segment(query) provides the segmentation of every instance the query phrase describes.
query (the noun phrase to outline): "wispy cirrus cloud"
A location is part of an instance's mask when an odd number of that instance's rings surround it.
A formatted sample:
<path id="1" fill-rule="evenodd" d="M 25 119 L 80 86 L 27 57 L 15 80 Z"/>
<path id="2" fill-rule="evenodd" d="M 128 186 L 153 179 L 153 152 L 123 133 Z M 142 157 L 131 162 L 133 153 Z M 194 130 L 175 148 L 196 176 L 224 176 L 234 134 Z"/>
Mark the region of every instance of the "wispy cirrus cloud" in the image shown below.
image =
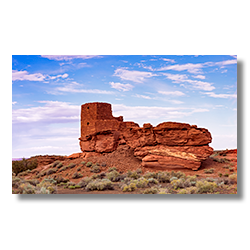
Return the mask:
<path id="1" fill-rule="evenodd" d="M 195 89 L 199 89 L 207 91 L 211 91 L 211 90 L 215 89 L 215 87 L 211 85 L 213 85 L 213 83 L 205 82 L 204 81 L 188 79 L 188 76 L 184 74 L 177 74 L 163 73 L 161 74 L 167 77 L 167 78 L 171 80 L 175 83 L 183 83 L 180 85 L 186 88 L 188 88 L 191 86 L 191 87 Z M 190 84 L 190 85 L 189 87 L 186 83 Z"/>
<path id="2" fill-rule="evenodd" d="M 153 106 L 149 107 L 145 106 L 128 106 L 121 104 L 113 104 L 112 107 L 114 115 L 115 116 L 123 115 L 125 120 L 144 120 L 145 118 L 150 119 L 157 119 L 160 117 L 166 117 L 169 119 L 183 118 L 184 117 L 189 116 L 195 113 L 204 112 L 208 112 L 209 110 L 207 109 L 197 108 L 169 107 L 163 107 Z"/>
<path id="3" fill-rule="evenodd" d="M 74 59 L 85 59 L 83 60 L 94 58 L 100 58 L 103 56 L 95 55 L 41 55 L 41 57 L 46 58 L 51 60 L 62 61 L 70 61 Z"/>
<path id="4" fill-rule="evenodd" d="M 76 93 L 82 93 L 99 94 L 115 94 L 113 93 L 115 92 L 111 91 L 96 89 L 87 89 L 83 87 L 85 86 L 76 82 L 70 82 L 72 83 L 68 83 L 63 86 L 54 88 L 54 89 L 46 91 L 50 94 L 54 94 L 55 95 L 59 94 Z"/>
<path id="5" fill-rule="evenodd" d="M 192 75 L 193 78 L 203 79 L 207 78 L 203 75 Z"/>
<path id="6" fill-rule="evenodd" d="M 145 95 L 136 94 L 132 96 L 134 97 L 141 98 L 151 100 L 149 99 L 154 99 L 156 98 Z"/>
<path id="7" fill-rule="evenodd" d="M 128 91 L 132 90 L 134 86 L 130 84 L 123 84 L 118 82 L 114 83 L 116 82 L 112 82 L 108 83 L 112 86 L 110 87 L 118 90 L 121 91 Z"/>
<path id="8" fill-rule="evenodd" d="M 68 74 L 66 73 L 64 74 L 60 75 L 62 74 L 54 76 L 49 76 L 50 80 L 51 79 L 63 78 L 63 79 L 68 77 Z"/>
<path id="9" fill-rule="evenodd" d="M 220 67 L 228 65 L 237 64 L 237 59 L 231 59 L 233 60 L 228 60 L 217 62 L 211 62 L 199 63 L 195 64 L 193 63 L 181 64 L 177 64 L 164 66 L 156 70 L 159 71 L 173 70 L 176 71 L 186 71 L 193 74 L 201 74 L 203 73 L 202 69 L 206 67 L 220 66 L 218 67 Z"/>
<path id="10" fill-rule="evenodd" d="M 79 121 L 80 107 L 66 102 L 52 101 L 37 101 L 38 103 L 45 104 L 44 106 L 34 107 L 29 108 L 25 109 L 18 109 L 12 110 L 12 120 L 13 124 L 29 123 L 28 124 L 35 122 L 40 123 L 44 123 L 48 124 L 53 123 L 61 123 L 74 122 Z"/>
<path id="11" fill-rule="evenodd" d="M 114 76 L 120 77 L 120 79 L 125 80 L 126 80 L 138 83 L 143 83 L 145 80 L 146 79 L 150 78 L 154 76 L 157 76 L 157 74 L 153 74 L 152 72 L 139 71 L 123 69 L 124 68 L 119 68 L 115 70 Z"/>
<path id="12" fill-rule="evenodd" d="M 17 80 L 22 81 L 26 80 L 29 81 L 44 81 L 46 77 L 47 76 L 40 73 L 35 73 L 31 74 L 26 71 L 24 71 L 12 70 L 12 81 L 19 81 Z"/>
<path id="13" fill-rule="evenodd" d="M 237 98 L 237 94 L 216 94 L 213 92 L 207 92 L 203 93 L 211 97 L 218 98 Z"/>
<path id="14" fill-rule="evenodd" d="M 183 92 L 179 91 L 158 91 L 158 93 L 165 95 L 180 96 L 184 96 L 185 94 Z"/>

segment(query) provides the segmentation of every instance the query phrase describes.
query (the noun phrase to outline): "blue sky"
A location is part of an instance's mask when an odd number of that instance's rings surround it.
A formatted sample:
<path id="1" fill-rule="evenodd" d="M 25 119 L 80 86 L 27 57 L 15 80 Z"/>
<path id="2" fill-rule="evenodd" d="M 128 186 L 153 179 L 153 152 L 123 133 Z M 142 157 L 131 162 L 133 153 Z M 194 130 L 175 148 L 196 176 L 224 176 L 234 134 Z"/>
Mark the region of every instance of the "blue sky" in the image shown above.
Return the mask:
<path id="1" fill-rule="evenodd" d="M 114 116 L 123 116 L 125 121 L 136 121 L 140 126 L 149 122 L 154 126 L 165 121 L 173 121 L 194 124 L 206 128 L 211 132 L 213 140 L 210 145 L 215 149 L 237 148 L 237 57 L 233 55 L 213 56 L 192 55 L 186 56 L 161 55 L 153 56 L 126 56 L 122 55 L 110 56 L 106 55 L 100 56 L 46 56 L 25 56 L 17 55 L 12 57 L 12 158 L 29 157 L 34 155 L 55 154 L 67 155 L 80 151 L 78 139 L 80 135 L 80 105 L 89 102 L 111 102 Z"/>

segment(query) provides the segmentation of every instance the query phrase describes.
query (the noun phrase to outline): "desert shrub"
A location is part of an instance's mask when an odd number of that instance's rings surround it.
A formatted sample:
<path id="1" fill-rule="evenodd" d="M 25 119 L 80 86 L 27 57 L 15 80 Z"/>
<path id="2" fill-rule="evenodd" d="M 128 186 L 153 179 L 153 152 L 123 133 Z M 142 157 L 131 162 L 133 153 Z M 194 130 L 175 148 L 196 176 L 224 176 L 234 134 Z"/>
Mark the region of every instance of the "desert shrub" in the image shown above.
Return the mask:
<path id="1" fill-rule="evenodd" d="M 189 179 L 186 179 L 183 183 L 183 185 L 186 189 L 186 187 L 190 187 L 192 184 Z"/>
<path id="2" fill-rule="evenodd" d="M 214 191 L 217 186 L 217 184 L 213 182 L 203 181 L 197 181 L 196 188 L 197 186 L 197 193 L 210 193 L 214 192 Z"/>
<path id="3" fill-rule="evenodd" d="M 37 193 L 41 193 L 41 188 L 43 187 L 50 192 L 47 193 L 51 194 L 56 193 L 57 189 L 56 185 L 55 187 L 56 181 L 52 178 L 44 178 L 37 186 L 39 189 L 40 187 L 40 191 L 38 188 Z"/>
<path id="4" fill-rule="evenodd" d="M 237 174 L 235 173 L 231 175 L 229 175 L 230 183 L 232 184 L 237 183 Z"/>
<path id="5" fill-rule="evenodd" d="M 80 163 L 84 165 L 84 164 L 87 162 L 83 161 Z"/>
<path id="6" fill-rule="evenodd" d="M 158 194 L 170 194 L 168 190 L 168 189 L 161 188 L 158 190 Z"/>
<path id="7" fill-rule="evenodd" d="M 157 178 L 158 174 L 154 172 L 148 172 L 144 174 L 143 177 L 147 179 L 152 178 Z"/>
<path id="8" fill-rule="evenodd" d="M 57 184 L 62 183 L 66 183 L 70 180 L 68 179 L 63 178 L 61 175 L 59 175 L 55 177 L 54 180 L 55 180 Z"/>
<path id="9" fill-rule="evenodd" d="M 72 185 L 68 186 L 69 189 L 75 189 L 76 187 Z"/>
<path id="10" fill-rule="evenodd" d="M 62 166 L 64 167 L 60 168 L 59 172 L 65 171 L 67 168 L 67 166 Z"/>
<path id="11" fill-rule="evenodd" d="M 18 174 L 19 178 L 21 176 L 25 176 L 29 174 L 31 171 L 30 169 L 27 170 L 22 172 Z"/>
<path id="12" fill-rule="evenodd" d="M 31 184 L 31 185 L 36 186 L 38 183 L 39 185 L 39 180 L 35 179 L 30 179 L 25 181 Z"/>
<path id="13" fill-rule="evenodd" d="M 101 171 L 99 166 L 95 165 L 92 166 L 90 171 L 94 173 L 99 173 Z"/>
<path id="14" fill-rule="evenodd" d="M 152 188 L 149 188 L 145 190 L 144 190 L 143 194 L 157 194 L 158 193 L 158 189 L 154 187 L 150 187 Z"/>
<path id="15" fill-rule="evenodd" d="M 211 158 L 215 161 L 221 163 L 227 163 L 231 161 L 225 158 Z"/>
<path id="16" fill-rule="evenodd" d="M 91 167 L 92 166 L 92 162 L 87 162 L 86 165 L 86 167 Z"/>
<path id="17" fill-rule="evenodd" d="M 102 168 L 103 167 L 106 167 L 106 163 L 102 162 L 104 163 L 101 163 Z"/>
<path id="18" fill-rule="evenodd" d="M 53 162 L 52 164 L 52 168 L 56 167 L 60 162 L 61 161 L 56 160 L 58 161 Z"/>
<path id="19" fill-rule="evenodd" d="M 36 159 L 32 161 L 29 161 L 24 158 L 20 161 L 12 161 L 12 172 L 16 174 L 16 175 L 20 173 L 29 169 L 30 170 L 31 170 L 35 169 L 38 165 L 37 161 Z"/>
<path id="20" fill-rule="evenodd" d="M 179 190 L 178 193 L 179 194 L 195 194 L 197 190 L 196 187 L 187 187 L 189 188 Z"/>
<path id="21" fill-rule="evenodd" d="M 46 174 L 49 175 L 57 172 L 57 169 L 53 168 L 52 168 L 48 170 L 47 170 Z"/>
<path id="22" fill-rule="evenodd" d="M 170 180 L 171 183 L 173 180 L 178 180 L 178 178 L 174 176 L 175 177 L 171 177 Z"/>
<path id="23" fill-rule="evenodd" d="M 81 167 L 79 167 L 78 166 L 77 171 L 81 171 Z"/>
<path id="24" fill-rule="evenodd" d="M 140 178 L 134 181 L 136 181 L 136 186 L 139 188 L 144 188 L 148 186 L 149 181 L 143 177 Z"/>
<path id="25" fill-rule="evenodd" d="M 140 175 L 135 171 L 133 171 L 133 172 L 129 170 L 127 173 L 127 175 L 129 178 L 136 179 L 140 178 Z"/>
<path id="26" fill-rule="evenodd" d="M 224 174 L 225 177 L 229 177 L 229 174 L 227 173 Z"/>
<path id="27" fill-rule="evenodd" d="M 35 194 L 35 187 L 33 186 L 29 183 L 22 183 L 19 187 L 21 195 L 22 194 Z"/>
<path id="28" fill-rule="evenodd" d="M 108 170 L 108 172 L 117 171 L 117 168 L 115 167 L 110 167 Z"/>
<path id="29" fill-rule="evenodd" d="M 229 166 L 229 171 L 232 172 L 234 172 L 234 168 L 230 167 Z"/>
<path id="30" fill-rule="evenodd" d="M 139 174 L 143 173 L 141 172 L 143 171 L 139 168 L 135 170 L 137 171 L 136 172 Z"/>
<path id="31" fill-rule="evenodd" d="M 19 186 L 22 182 L 22 180 L 18 177 L 13 177 L 12 180 L 12 187 L 16 188 L 20 187 Z"/>
<path id="32" fill-rule="evenodd" d="M 87 186 L 89 182 L 90 183 L 92 180 L 92 178 L 88 177 L 84 177 L 77 185 L 78 185 L 82 188 Z"/>
<path id="33" fill-rule="evenodd" d="M 135 183 L 130 183 L 129 185 L 125 185 L 122 187 L 122 191 L 125 192 L 131 192 L 136 190 L 137 188 Z"/>
<path id="34" fill-rule="evenodd" d="M 158 181 L 161 183 L 169 183 L 170 181 L 170 174 L 167 172 L 158 172 L 157 177 Z"/>
<path id="35" fill-rule="evenodd" d="M 77 164 L 71 163 L 66 167 L 69 168 L 74 168 L 76 165 Z"/>
<path id="36" fill-rule="evenodd" d="M 76 172 L 74 174 L 73 172 L 72 178 L 75 179 L 83 177 L 84 176 L 80 173 Z"/>
<path id="37" fill-rule="evenodd" d="M 149 178 L 148 181 L 149 184 L 158 184 L 158 181 L 154 178 Z"/>
<path id="38" fill-rule="evenodd" d="M 58 168 L 56 169 L 61 169 L 59 168 L 63 167 L 63 164 L 60 162 L 59 162 L 56 167 Z"/>
<path id="39" fill-rule="evenodd" d="M 111 181 L 107 179 L 104 179 L 100 180 L 95 180 L 91 182 L 89 182 L 85 189 L 88 191 L 91 191 L 96 190 L 101 191 L 106 190 L 113 189 L 113 185 Z"/>
<path id="40" fill-rule="evenodd" d="M 219 177 L 223 177 L 221 176 L 224 174 L 220 173 L 218 175 Z"/>
<path id="41" fill-rule="evenodd" d="M 171 181 L 171 185 L 173 189 L 183 188 L 184 186 L 184 184 L 185 180 L 181 178 L 182 179 L 179 179 L 175 180 L 175 179 Z"/>
<path id="42" fill-rule="evenodd" d="M 212 169 L 204 169 L 204 172 L 209 174 L 214 173 L 214 168 L 210 168 Z"/>
<path id="43" fill-rule="evenodd" d="M 119 178 L 120 175 L 119 172 L 118 172 L 115 170 L 112 171 L 106 174 L 106 178 L 114 182 L 117 181 L 121 180 Z"/>
<path id="44" fill-rule="evenodd" d="M 177 172 L 173 174 L 175 175 L 172 176 L 176 176 L 178 179 L 182 178 L 186 178 L 186 177 L 185 173 L 184 173 L 180 171 Z"/>

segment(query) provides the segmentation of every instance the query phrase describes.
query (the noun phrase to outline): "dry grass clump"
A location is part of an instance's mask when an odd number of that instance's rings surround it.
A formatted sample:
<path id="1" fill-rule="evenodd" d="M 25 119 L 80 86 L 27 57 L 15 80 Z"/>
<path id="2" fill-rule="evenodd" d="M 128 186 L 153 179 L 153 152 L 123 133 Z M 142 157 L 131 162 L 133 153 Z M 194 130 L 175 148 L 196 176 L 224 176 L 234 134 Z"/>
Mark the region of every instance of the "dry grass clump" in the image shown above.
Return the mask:
<path id="1" fill-rule="evenodd" d="M 213 182 L 203 181 L 197 181 L 196 188 L 197 186 L 197 193 L 201 194 L 204 193 L 213 193 L 217 187 L 217 184 Z"/>
<path id="2" fill-rule="evenodd" d="M 111 181 L 107 179 L 101 179 L 103 180 L 96 179 L 96 180 L 89 182 L 85 189 L 87 190 L 85 191 L 91 191 L 96 190 L 100 191 L 107 190 L 111 190 L 113 189 L 113 185 Z"/>
<path id="3" fill-rule="evenodd" d="M 159 190 L 157 188 L 153 187 L 152 187 L 150 188 L 149 188 L 145 190 L 144 190 L 143 194 L 157 194 Z"/>
<path id="4" fill-rule="evenodd" d="M 73 179 L 75 179 L 83 177 L 84 176 L 80 173 L 76 172 L 74 172 L 72 176 Z"/>

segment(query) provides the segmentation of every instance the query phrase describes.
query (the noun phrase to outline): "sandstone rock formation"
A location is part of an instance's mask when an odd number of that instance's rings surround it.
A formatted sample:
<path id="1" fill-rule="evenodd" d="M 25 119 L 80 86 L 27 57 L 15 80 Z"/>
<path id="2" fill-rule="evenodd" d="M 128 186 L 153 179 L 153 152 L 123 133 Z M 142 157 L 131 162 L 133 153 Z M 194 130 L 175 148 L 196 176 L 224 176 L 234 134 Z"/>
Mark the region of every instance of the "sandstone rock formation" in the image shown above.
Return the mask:
<path id="1" fill-rule="evenodd" d="M 134 156 L 141 160 L 143 167 L 159 169 L 188 168 L 196 171 L 200 166 L 203 160 L 213 153 L 213 149 L 207 145 L 213 141 L 210 132 L 206 129 L 184 123 L 168 122 L 164 122 L 154 127 L 149 123 L 144 124 L 142 128 L 134 122 L 123 122 L 123 117 L 112 117 L 111 104 L 105 103 L 97 103 L 87 103 L 81 106 L 81 128 L 80 147 L 83 152 L 108 153 L 116 150 L 119 145 L 127 145 L 134 150 Z"/>

